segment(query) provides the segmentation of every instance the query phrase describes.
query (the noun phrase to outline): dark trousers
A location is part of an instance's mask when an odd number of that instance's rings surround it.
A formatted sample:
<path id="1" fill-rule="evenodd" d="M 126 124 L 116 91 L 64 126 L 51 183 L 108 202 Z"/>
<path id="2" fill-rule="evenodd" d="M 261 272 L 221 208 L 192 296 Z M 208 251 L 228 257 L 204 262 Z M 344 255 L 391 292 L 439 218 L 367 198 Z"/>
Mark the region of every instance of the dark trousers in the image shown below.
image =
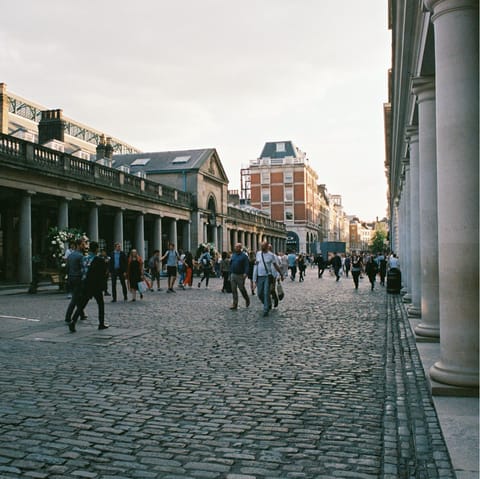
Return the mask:
<path id="1" fill-rule="evenodd" d="M 82 293 L 82 285 L 81 278 L 74 278 L 68 280 L 68 285 L 70 293 L 71 291 L 72 296 L 65 315 L 65 321 L 69 322 L 72 318 L 72 315 L 76 306 L 77 306 L 81 303 Z M 84 316 L 83 307 L 79 312 L 79 316 Z"/>
<path id="2" fill-rule="evenodd" d="M 105 311 L 104 302 L 103 291 L 96 291 L 92 297 L 96 300 L 98 307 L 98 315 L 99 325 L 104 325 L 104 319 Z M 89 295 L 83 294 L 80 299 L 74 314 L 73 313 L 72 322 L 76 323 L 84 309 L 87 305 L 90 299 Z"/>
<path id="3" fill-rule="evenodd" d="M 356 290 L 357 288 L 358 290 L 359 281 L 360 271 L 353 271 L 352 269 L 352 275 Z"/>
<path id="4" fill-rule="evenodd" d="M 112 296 L 113 300 L 116 300 L 117 298 L 116 284 L 117 276 L 120 281 L 122 289 L 124 300 L 127 300 L 127 288 L 124 273 L 119 270 L 116 270 L 111 273 L 112 289 Z"/>

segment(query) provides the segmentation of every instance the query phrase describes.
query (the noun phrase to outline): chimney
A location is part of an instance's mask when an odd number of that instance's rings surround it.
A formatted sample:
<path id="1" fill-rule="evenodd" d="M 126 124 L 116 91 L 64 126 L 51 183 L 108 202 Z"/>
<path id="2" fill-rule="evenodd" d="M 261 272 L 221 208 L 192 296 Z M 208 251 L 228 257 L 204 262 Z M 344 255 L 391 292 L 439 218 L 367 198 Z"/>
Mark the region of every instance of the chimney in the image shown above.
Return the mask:
<path id="1" fill-rule="evenodd" d="M 63 143 L 64 141 L 64 136 L 65 122 L 62 117 L 63 110 L 58 109 L 56 110 L 47 110 L 41 112 L 41 119 L 38 126 L 38 143 L 42 145 L 53 140 L 57 140 Z"/>
<path id="2" fill-rule="evenodd" d="M 96 148 L 96 161 L 98 161 L 104 158 L 105 158 L 105 136 L 103 133 L 100 138 L 99 143 Z"/>
<path id="3" fill-rule="evenodd" d="M 112 139 L 111 137 L 107 137 L 106 141 L 105 152 L 105 157 L 111 160 L 112 160 L 113 156 L 113 150 Z"/>

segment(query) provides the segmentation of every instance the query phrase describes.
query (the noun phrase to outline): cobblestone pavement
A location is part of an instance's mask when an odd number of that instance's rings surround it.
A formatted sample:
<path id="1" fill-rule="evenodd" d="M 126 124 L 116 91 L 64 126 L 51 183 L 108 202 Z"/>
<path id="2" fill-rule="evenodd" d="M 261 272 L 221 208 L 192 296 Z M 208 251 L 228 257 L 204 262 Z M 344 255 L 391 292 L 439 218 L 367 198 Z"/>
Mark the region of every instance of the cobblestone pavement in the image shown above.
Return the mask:
<path id="1" fill-rule="evenodd" d="M 455 478 L 400 298 L 386 295 L 383 287 L 371 292 L 365 278 L 356 292 L 351 279 L 317 278 L 315 270 L 308 270 L 305 283 L 285 281 L 286 297 L 267 319 L 262 317 L 261 304 L 255 296 L 250 307 L 230 312 L 231 295 L 221 293 L 221 280 L 211 280 L 210 289 L 177 290 L 176 294 L 154 291 L 135 303 L 108 303 L 105 310 L 110 329 L 98 332 L 95 302 L 87 307 L 89 319 L 78 324 L 76 334 L 70 333 L 63 320 L 67 302 L 63 294 L 0 296 L 0 478 L 167 478 L 271 479 L 276 478 Z"/>

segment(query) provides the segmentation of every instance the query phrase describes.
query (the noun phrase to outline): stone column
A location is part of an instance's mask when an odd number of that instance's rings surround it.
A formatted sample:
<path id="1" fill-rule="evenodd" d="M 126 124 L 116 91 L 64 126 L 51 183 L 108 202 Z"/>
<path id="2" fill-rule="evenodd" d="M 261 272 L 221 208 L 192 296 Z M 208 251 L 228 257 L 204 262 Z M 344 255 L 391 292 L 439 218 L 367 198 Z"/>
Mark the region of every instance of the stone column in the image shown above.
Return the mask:
<path id="1" fill-rule="evenodd" d="M 413 83 L 413 92 L 417 96 L 419 127 L 419 193 L 421 268 L 421 312 L 422 322 L 415 327 L 415 333 L 420 336 L 424 336 L 438 339 L 440 334 L 439 319 L 439 304 L 438 245 L 437 182 L 435 109 L 435 87 L 433 78 L 414 78 Z"/>
<path id="2" fill-rule="evenodd" d="M 421 317 L 421 283 L 420 279 L 421 271 L 420 264 L 422 251 L 420 249 L 420 227 L 419 204 L 419 147 L 418 126 L 409 126 L 406 130 L 407 138 L 409 142 L 410 164 L 410 260 L 411 296 L 412 300 L 411 304 L 408 308 L 408 315 L 411 317 Z"/>
<path id="3" fill-rule="evenodd" d="M 32 279 L 32 240 L 31 201 L 31 195 L 35 193 L 28 192 L 22 196 L 20 205 L 19 232 L 19 244 L 18 267 L 18 278 L 20 283 L 31 283 Z"/>
<path id="4" fill-rule="evenodd" d="M 224 248 L 223 243 L 223 228 L 221 225 L 217 225 L 217 248 L 219 252 L 223 252 Z"/>
<path id="5" fill-rule="evenodd" d="M 69 200 L 61 198 L 59 203 L 58 216 L 58 225 L 59 229 L 68 229 L 69 227 Z"/>
<path id="6" fill-rule="evenodd" d="M 404 285 L 406 292 L 403 298 L 404 302 L 411 302 L 411 242 L 410 233 L 411 227 L 410 218 L 410 207 L 411 203 L 410 196 L 411 187 L 410 170 L 410 166 L 409 159 L 403 159 L 404 171 L 404 182 L 402 191 L 403 215 L 403 263 L 400 257 L 400 265 L 403 265 L 404 274 L 402 274 L 402 279 L 404 279 Z"/>
<path id="7" fill-rule="evenodd" d="M 144 213 L 139 213 L 136 219 L 135 234 L 135 243 L 133 246 L 137 251 L 138 255 L 140 255 L 143 260 L 146 260 L 145 256 L 144 233 Z"/>
<path id="8" fill-rule="evenodd" d="M 170 230 L 169 234 L 170 238 L 170 242 L 174 244 L 176 249 L 180 248 L 179 247 L 178 243 L 177 226 L 177 219 L 173 218 L 170 224 Z"/>
<path id="9" fill-rule="evenodd" d="M 153 249 L 154 250 L 158 249 L 163 255 L 162 246 L 162 216 L 157 216 L 154 221 L 154 235 L 153 242 L 154 240 Z"/>
<path id="10" fill-rule="evenodd" d="M 124 247 L 123 228 L 123 211 L 122 209 L 118 209 L 115 215 L 113 229 L 114 236 L 113 238 L 114 242 L 117 242 L 121 244 L 122 249 L 122 251 Z"/>
<path id="11" fill-rule="evenodd" d="M 7 92 L 7 85 L 4 83 L 0 83 L 0 133 L 8 134 L 9 130 L 9 118 L 8 114 L 9 108 L 9 100 Z"/>
<path id="12" fill-rule="evenodd" d="M 478 278 L 479 256 L 479 71 L 478 0 L 429 0 L 424 2 L 433 12 L 436 80 L 437 174 L 440 323 L 441 358 L 430 370 L 431 377 L 436 381 L 456 386 L 479 387 L 479 283 Z"/>
<path id="13" fill-rule="evenodd" d="M 89 219 L 89 232 L 88 236 L 90 241 L 94 241 L 98 242 L 99 238 L 98 223 L 98 207 L 95 203 L 91 208 L 90 210 Z"/>

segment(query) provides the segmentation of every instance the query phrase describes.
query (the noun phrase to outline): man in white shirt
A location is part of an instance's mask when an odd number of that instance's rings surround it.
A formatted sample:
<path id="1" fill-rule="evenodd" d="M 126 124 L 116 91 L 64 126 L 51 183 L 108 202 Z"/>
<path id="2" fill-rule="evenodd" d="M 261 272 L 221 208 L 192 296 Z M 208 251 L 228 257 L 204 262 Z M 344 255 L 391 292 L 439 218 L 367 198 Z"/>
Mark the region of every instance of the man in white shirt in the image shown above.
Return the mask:
<path id="1" fill-rule="evenodd" d="M 274 268 L 280 276 L 281 280 L 283 280 L 283 275 L 278 264 L 276 255 L 269 251 L 269 243 L 266 241 L 261 244 L 261 250 L 256 255 L 256 260 L 253 273 L 253 280 L 257 287 L 258 297 L 263 304 L 263 315 L 264 317 L 268 316 L 271 308 L 271 304 L 270 283 L 275 281 L 274 274 Z"/>

